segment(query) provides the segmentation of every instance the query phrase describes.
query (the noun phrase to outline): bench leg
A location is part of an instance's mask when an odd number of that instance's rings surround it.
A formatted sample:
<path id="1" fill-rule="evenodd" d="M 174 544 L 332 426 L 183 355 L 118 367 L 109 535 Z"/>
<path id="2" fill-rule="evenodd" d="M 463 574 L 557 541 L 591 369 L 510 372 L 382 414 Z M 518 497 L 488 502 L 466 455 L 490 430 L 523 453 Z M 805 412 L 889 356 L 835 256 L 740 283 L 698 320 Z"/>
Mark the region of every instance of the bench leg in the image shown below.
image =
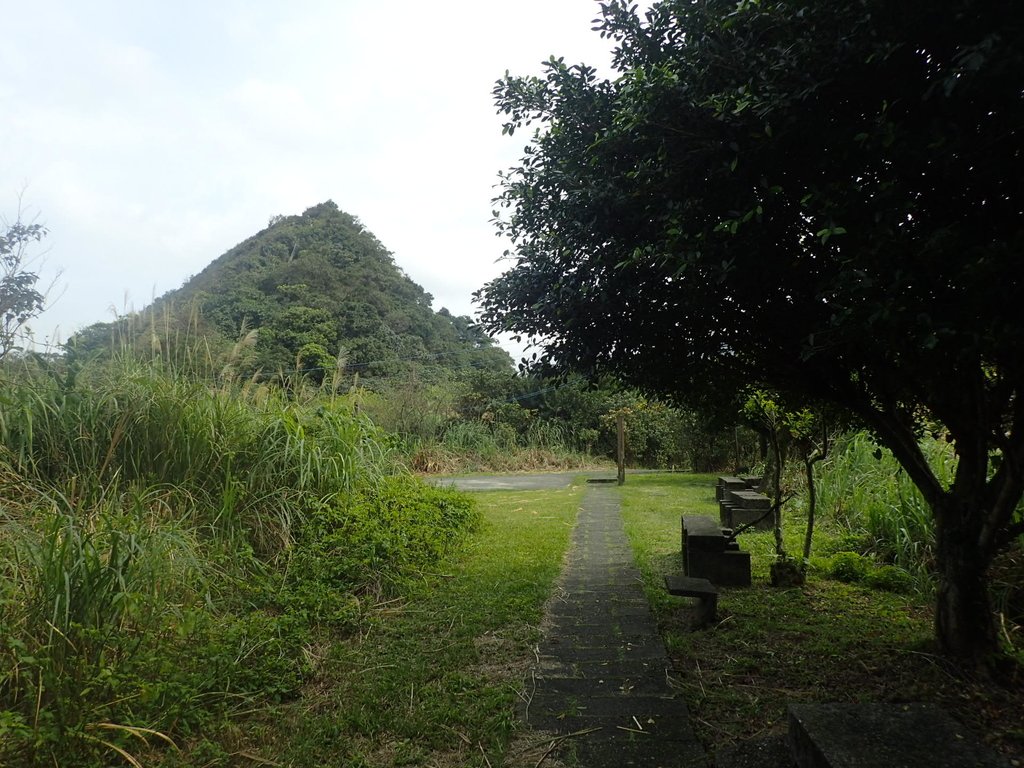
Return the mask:
<path id="1" fill-rule="evenodd" d="M 698 620 L 700 625 L 705 626 L 715 623 L 717 619 L 717 604 L 718 594 L 710 594 L 699 599 L 698 608 Z"/>

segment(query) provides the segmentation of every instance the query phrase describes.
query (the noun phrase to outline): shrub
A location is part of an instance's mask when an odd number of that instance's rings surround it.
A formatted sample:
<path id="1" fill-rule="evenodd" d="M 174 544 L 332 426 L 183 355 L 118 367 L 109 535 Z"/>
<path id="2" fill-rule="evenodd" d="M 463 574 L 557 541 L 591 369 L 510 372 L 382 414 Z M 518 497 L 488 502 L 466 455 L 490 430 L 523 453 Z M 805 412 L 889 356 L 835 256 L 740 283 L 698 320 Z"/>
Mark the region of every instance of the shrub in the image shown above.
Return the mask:
<path id="1" fill-rule="evenodd" d="M 461 541 L 464 534 L 477 525 L 480 519 L 471 497 L 451 489 L 431 487 L 411 477 L 396 476 L 387 478 L 371 491 L 359 491 L 343 505 L 323 507 L 307 521 L 296 556 L 299 567 L 293 567 L 290 572 L 301 574 L 316 574 L 316 581 L 343 590 L 381 592 L 430 567 Z M 300 587 L 294 582 L 290 588 L 293 592 Z M 303 580 L 309 576 L 295 576 Z"/>
<path id="2" fill-rule="evenodd" d="M 839 552 L 832 556 L 829 574 L 832 578 L 849 583 L 858 583 L 864 581 L 871 566 L 869 560 L 856 552 Z"/>
<path id="3" fill-rule="evenodd" d="M 836 535 L 823 540 L 818 550 L 823 555 L 832 555 L 842 552 L 854 552 L 859 553 L 866 552 L 871 546 L 870 538 L 863 532 L 856 532 L 848 530 L 841 530 Z"/>
<path id="4" fill-rule="evenodd" d="M 899 593 L 906 593 L 912 591 L 914 587 L 913 578 L 904 570 L 892 565 L 883 565 L 869 571 L 864 580 L 867 585 L 875 589 Z"/>

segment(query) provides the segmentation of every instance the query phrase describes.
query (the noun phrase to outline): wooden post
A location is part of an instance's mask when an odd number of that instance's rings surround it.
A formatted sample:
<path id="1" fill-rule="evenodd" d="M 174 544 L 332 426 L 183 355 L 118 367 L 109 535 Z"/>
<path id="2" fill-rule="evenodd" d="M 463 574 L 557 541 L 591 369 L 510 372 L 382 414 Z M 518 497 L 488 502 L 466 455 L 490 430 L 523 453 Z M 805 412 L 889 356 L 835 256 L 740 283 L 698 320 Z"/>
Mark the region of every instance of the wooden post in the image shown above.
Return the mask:
<path id="1" fill-rule="evenodd" d="M 625 481 L 625 433 L 624 414 L 620 413 L 616 416 L 617 430 L 617 453 L 618 475 L 617 474 L 618 485 L 623 485 Z"/>

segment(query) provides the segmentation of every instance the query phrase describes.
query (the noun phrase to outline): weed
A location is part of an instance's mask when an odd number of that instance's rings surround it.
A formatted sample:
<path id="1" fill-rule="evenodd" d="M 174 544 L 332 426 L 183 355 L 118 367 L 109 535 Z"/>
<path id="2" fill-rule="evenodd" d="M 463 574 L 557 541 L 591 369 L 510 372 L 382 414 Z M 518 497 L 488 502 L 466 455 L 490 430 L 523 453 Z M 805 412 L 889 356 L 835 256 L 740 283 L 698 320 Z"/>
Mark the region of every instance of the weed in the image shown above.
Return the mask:
<path id="1" fill-rule="evenodd" d="M 316 675 L 306 683 L 302 699 L 255 718 L 240 749 L 260 757 L 295 766 L 338 764 L 360 766 L 439 765 L 452 767 L 498 765 L 515 723 L 514 711 L 545 601 L 559 572 L 581 490 L 477 494 L 478 526 L 462 545 L 422 568 L 419 577 L 392 588 L 367 610 L 361 633 L 328 649 Z"/>
<path id="2" fill-rule="evenodd" d="M 828 572 L 832 578 L 849 583 L 857 583 L 865 581 L 867 575 L 871 568 L 871 562 L 856 552 L 837 552 L 831 559 Z"/>
<path id="3" fill-rule="evenodd" d="M 848 533 L 848 545 L 857 542 L 856 551 L 871 555 L 881 563 L 895 565 L 910 576 L 916 588 L 926 592 L 932 589 L 931 571 L 934 560 L 934 532 L 930 509 L 920 493 L 887 450 L 877 447 L 866 433 L 854 433 L 841 440 L 824 463 L 819 474 L 819 502 L 823 516 L 829 517 Z M 923 450 L 941 483 L 950 485 L 955 467 L 955 457 L 949 444 L 939 439 L 926 438 L 922 443 Z"/>

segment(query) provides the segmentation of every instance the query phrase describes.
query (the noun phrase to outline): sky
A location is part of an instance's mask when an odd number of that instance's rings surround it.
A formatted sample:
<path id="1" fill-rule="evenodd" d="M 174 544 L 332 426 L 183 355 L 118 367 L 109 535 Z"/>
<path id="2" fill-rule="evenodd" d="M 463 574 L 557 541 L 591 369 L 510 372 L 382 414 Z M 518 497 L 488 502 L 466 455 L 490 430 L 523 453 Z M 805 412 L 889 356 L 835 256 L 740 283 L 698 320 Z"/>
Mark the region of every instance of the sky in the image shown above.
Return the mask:
<path id="1" fill-rule="evenodd" d="M 41 222 L 50 230 L 41 248 L 43 284 L 60 272 L 49 309 L 32 325 L 37 344 L 65 340 L 77 329 L 147 305 L 155 297 L 177 287 L 228 249 L 267 226 L 270 216 L 297 214 L 328 199 L 359 219 L 393 253 L 397 265 L 435 297 L 434 308 L 475 315 L 470 295 L 509 265 L 490 219 L 498 172 L 515 164 L 529 135 L 503 136 L 491 91 L 502 74 L 538 75 L 551 54 L 604 68 L 612 45 L 590 29 L 600 10 L 597 0 L 258 0 L 35 0 L 10 4 L 4 11 L 5 40 L 0 49 L 0 217 L 9 222 L 19 216 Z"/>

